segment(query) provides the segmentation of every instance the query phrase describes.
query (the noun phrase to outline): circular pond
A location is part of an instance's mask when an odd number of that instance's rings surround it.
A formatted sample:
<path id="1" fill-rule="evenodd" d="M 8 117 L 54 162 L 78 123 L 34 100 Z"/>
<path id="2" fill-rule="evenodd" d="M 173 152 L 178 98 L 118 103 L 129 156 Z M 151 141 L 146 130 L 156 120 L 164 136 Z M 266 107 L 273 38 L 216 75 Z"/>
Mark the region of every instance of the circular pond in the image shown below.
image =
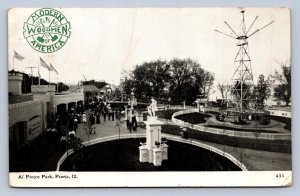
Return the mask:
<path id="1" fill-rule="evenodd" d="M 97 144 L 87 147 L 80 153 L 70 155 L 60 166 L 60 171 L 241 171 L 241 169 L 229 160 L 215 153 L 193 145 L 172 141 L 168 140 L 167 144 L 169 145 L 169 155 L 168 160 L 164 160 L 161 166 L 155 166 L 150 163 L 139 163 L 139 150 L 140 142 L 146 139 L 123 139 L 121 140 L 116 140 Z"/>

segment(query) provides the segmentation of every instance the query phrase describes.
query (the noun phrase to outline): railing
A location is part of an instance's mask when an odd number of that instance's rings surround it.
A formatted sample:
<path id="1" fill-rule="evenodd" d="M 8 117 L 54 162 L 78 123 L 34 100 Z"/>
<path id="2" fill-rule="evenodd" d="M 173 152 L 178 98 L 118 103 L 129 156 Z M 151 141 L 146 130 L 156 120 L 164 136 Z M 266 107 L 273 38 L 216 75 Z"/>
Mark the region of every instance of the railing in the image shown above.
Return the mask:
<path id="1" fill-rule="evenodd" d="M 169 140 L 175 141 L 192 145 L 205 149 L 218 154 L 228 159 L 244 171 L 248 171 L 248 170 L 244 164 L 240 162 L 240 161 L 230 154 L 213 146 L 194 140 L 190 140 L 182 138 L 181 137 L 168 134 L 162 134 L 162 137 L 166 137 Z M 95 139 L 91 141 L 87 141 L 83 143 L 84 146 L 88 146 L 93 145 L 104 142 L 116 140 L 121 139 L 128 139 L 132 138 L 136 139 L 137 138 L 145 138 L 146 134 L 144 133 L 137 133 L 135 134 L 129 134 L 117 135 L 100 138 Z M 66 160 L 66 158 L 74 152 L 72 148 L 62 155 L 57 164 L 56 172 L 57 171 L 61 170 L 60 169 L 61 164 Z"/>
<path id="2" fill-rule="evenodd" d="M 291 140 L 291 134 L 289 133 L 272 133 L 252 132 L 239 131 L 227 130 L 226 128 L 222 129 L 217 128 L 205 127 L 201 125 L 195 125 L 176 118 L 176 116 L 180 116 L 178 115 L 193 113 L 198 111 L 198 109 L 192 109 L 188 110 L 185 110 L 177 112 L 175 112 L 172 116 L 172 122 L 180 126 L 182 126 L 199 131 L 209 133 L 234 137 L 248 138 L 255 139 L 277 140 Z"/>
<path id="3" fill-rule="evenodd" d="M 224 151 L 210 145 L 206 144 L 203 143 L 195 140 L 190 140 L 182 138 L 167 134 L 162 134 L 162 136 L 167 138 L 169 140 L 175 141 L 183 143 L 189 144 L 200 147 L 220 155 L 228 159 L 244 171 L 248 171 L 247 167 L 233 156 L 230 154 Z"/>
<path id="4" fill-rule="evenodd" d="M 283 109 L 280 110 L 279 108 L 279 110 L 277 109 L 278 110 L 270 108 L 266 110 L 269 111 L 271 116 L 276 116 L 280 117 L 291 118 L 292 114 L 291 116 L 291 111 L 287 111 Z"/>
<path id="5" fill-rule="evenodd" d="M 99 138 L 89 141 L 88 141 L 81 143 L 85 146 L 88 146 L 93 145 L 104 142 L 116 140 L 121 139 L 126 139 L 135 138 L 133 139 L 139 138 L 143 138 L 145 137 L 145 133 L 135 133 L 137 134 L 130 133 L 132 134 L 116 135 Z M 60 166 L 65 160 L 68 156 L 74 153 L 74 151 L 73 149 L 69 149 L 69 150 L 65 152 L 59 160 L 57 164 L 57 168 L 56 171 L 59 171 L 60 167 Z"/>

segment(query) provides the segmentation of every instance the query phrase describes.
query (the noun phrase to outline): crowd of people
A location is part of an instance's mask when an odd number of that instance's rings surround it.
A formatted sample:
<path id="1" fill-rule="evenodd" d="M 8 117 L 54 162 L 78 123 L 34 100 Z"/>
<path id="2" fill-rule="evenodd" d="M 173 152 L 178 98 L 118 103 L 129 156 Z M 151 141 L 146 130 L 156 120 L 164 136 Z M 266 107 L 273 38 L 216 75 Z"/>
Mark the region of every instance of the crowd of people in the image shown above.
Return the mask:
<path id="1" fill-rule="evenodd" d="M 49 114 L 48 130 L 52 130 L 50 134 L 58 136 L 54 138 L 59 138 L 59 145 L 61 150 L 65 150 L 70 142 L 75 140 L 78 142 L 80 142 L 76 136 L 77 129 L 80 123 L 84 123 L 87 128 L 86 133 L 89 134 L 96 134 L 96 124 L 100 124 L 107 121 L 119 121 L 115 123 L 121 126 L 126 126 L 130 133 L 136 130 L 138 126 L 137 121 L 136 112 L 129 109 L 126 111 L 124 106 L 119 106 L 113 105 L 108 101 L 99 99 L 98 101 L 94 101 L 90 104 L 84 106 L 79 104 L 76 108 L 74 106 L 68 111 L 53 114 Z M 125 113 L 127 112 L 127 116 Z"/>
<path id="2" fill-rule="evenodd" d="M 130 110 L 126 111 L 124 107 L 116 107 L 118 106 L 112 107 L 111 105 L 108 101 L 102 100 L 98 101 L 100 102 L 95 102 L 91 105 L 89 110 L 87 110 L 88 115 L 89 125 L 91 126 L 95 124 L 101 124 L 101 116 L 102 116 L 104 123 L 106 120 L 123 122 L 126 121 L 126 125 L 130 132 L 133 130 L 134 131 L 136 130 L 137 126 L 137 120 L 135 111 L 132 111 L 132 114 L 130 113 L 131 111 Z M 127 115 L 125 115 L 125 112 L 127 112 Z"/>
<path id="3" fill-rule="evenodd" d="M 109 102 L 107 101 L 99 101 L 98 103 L 94 103 L 87 111 L 88 118 L 90 125 L 97 124 L 101 124 L 101 115 L 103 118 L 104 123 L 107 119 L 113 121 L 115 120 L 115 113 L 119 111 L 117 110 L 120 108 L 112 108 Z"/>

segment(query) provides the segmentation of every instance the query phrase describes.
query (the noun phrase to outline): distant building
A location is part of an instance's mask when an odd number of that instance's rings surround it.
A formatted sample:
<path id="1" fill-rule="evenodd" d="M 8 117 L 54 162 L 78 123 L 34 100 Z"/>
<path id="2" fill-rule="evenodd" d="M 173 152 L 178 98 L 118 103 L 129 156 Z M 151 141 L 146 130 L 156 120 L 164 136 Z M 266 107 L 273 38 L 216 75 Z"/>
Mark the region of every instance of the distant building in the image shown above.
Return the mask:
<path id="1" fill-rule="evenodd" d="M 271 116 L 275 116 L 288 118 L 292 118 L 291 109 L 291 107 L 274 107 L 270 108 L 267 108 L 267 111 L 269 111 Z"/>
<path id="2" fill-rule="evenodd" d="M 83 85 L 84 100 L 86 104 L 87 103 L 92 99 L 93 99 L 98 96 L 100 96 L 100 89 L 99 89 L 94 85 Z"/>

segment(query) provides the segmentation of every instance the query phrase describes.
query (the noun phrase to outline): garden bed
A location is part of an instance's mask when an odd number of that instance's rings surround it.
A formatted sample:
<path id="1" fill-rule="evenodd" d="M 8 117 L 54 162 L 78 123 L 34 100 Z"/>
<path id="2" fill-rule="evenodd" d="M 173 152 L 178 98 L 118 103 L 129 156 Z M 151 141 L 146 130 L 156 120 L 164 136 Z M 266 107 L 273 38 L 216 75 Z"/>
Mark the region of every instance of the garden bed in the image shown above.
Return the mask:
<path id="1" fill-rule="evenodd" d="M 157 117 L 160 118 L 171 120 L 173 114 L 176 112 L 181 111 L 177 109 L 171 109 L 169 110 L 161 110 L 156 112 Z"/>
<path id="2" fill-rule="evenodd" d="M 195 112 L 192 113 L 184 114 L 176 116 L 175 118 L 179 119 L 191 124 L 198 124 L 205 123 L 207 118 L 211 117 L 211 115 Z"/>
<path id="3" fill-rule="evenodd" d="M 214 143 L 237 147 L 253 149 L 258 150 L 287 153 L 291 153 L 291 141 L 289 140 L 267 140 L 259 139 L 241 138 L 215 134 L 204 132 L 198 131 L 193 129 L 187 128 L 188 139 L 189 138 L 191 138 L 199 140 L 206 141 Z M 180 132 L 182 132 L 182 130 L 179 126 L 175 125 L 163 125 L 162 128 L 162 132 L 164 133 L 181 136 Z"/>
<path id="4" fill-rule="evenodd" d="M 139 160 L 139 152 L 138 147 L 140 146 L 140 142 L 145 140 L 144 138 L 142 139 L 125 139 L 99 143 L 84 149 L 82 154 L 84 155 L 83 159 L 75 162 L 71 155 L 64 161 L 60 168 L 60 171 L 242 171 L 239 167 L 226 158 L 213 152 L 207 150 L 193 145 L 168 140 L 169 149 L 168 150 L 168 160 L 164 160 L 161 166 L 156 167 L 151 163 L 141 163 Z"/>

